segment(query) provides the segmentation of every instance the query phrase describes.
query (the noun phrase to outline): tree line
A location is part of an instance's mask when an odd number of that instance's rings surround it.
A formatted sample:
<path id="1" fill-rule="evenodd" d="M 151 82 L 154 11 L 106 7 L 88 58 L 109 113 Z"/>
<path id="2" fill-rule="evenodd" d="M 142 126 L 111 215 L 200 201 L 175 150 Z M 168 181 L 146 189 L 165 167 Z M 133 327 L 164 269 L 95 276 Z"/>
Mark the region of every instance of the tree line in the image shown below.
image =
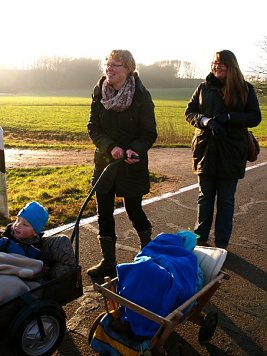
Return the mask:
<path id="1" fill-rule="evenodd" d="M 0 93 L 18 93 L 40 91 L 75 90 L 91 90 L 103 73 L 100 61 L 89 58 L 44 57 L 38 60 L 26 69 L 0 69 Z M 179 88 L 194 87 L 200 82 L 201 78 L 197 78 L 197 74 L 195 65 L 189 62 L 174 60 L 166 61 L 157 62 L 151 65 L 138 65 L 138 71 L 145 85 L 149 88 Z"/>
<path id="2" fill-rule="evenodd" d="M 87 91 L 89 94 L 103 72 L 100 60 L 88 58 L 42 57 L 25 69 L 0 69 L 0 93 L 24 93 L 52 91 Z M 147 65 L 139 64 L 137 69 L 144 84 L 149 88 L 195 88 L 200 82 L 204 80 L 204 76 L 199 74 L 199 70 L 193 63 L 186 61 L 174 60 L 158 61 L 151 65 Z M 247 79 L 253 82 L 260 94 L 266 95 L 266 89 L 267 75 L 266 68 L 267 40 L 265 36 L 262 46 L 264 54 L 262 64 L 251 68 L 251 72 Z"/>

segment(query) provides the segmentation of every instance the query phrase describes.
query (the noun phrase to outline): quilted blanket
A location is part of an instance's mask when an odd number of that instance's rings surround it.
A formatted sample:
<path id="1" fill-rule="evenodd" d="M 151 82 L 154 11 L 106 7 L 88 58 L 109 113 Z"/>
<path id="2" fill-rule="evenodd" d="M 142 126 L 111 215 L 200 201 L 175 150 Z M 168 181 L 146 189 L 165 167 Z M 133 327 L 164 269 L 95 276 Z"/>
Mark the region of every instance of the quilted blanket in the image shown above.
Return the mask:
<path id="1" fill-rule="evenodd" d="M 31 280 L 37 273 L 41 272 L 43 265 L 42 261 L 26 257 L 21 255 L 10 253 L 0 252 L 0 305 L 30 290 L 29 286 L 21 279 L 23 278 Z"/>

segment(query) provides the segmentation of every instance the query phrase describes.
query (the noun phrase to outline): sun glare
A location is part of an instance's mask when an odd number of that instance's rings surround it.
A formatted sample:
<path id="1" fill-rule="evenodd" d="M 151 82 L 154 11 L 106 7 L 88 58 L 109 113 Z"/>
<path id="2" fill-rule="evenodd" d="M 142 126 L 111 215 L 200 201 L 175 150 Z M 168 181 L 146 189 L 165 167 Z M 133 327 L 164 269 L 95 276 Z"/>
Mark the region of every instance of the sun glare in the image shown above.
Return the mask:
<path id="1" fill-rule="evenodd" d="M 220 8 L 220 16 L 212 14 L 213 4 L 210 0 L 202 1 L 192 0 L 190 4 L 173 0 L 168 0 L 157 2 L 150 0 L 145 1 L 137 0 L 131 11 L 126 10 L 125 0 L 116 0 L 116 7 L 107 0 L 96 2 L 80 0 L 1 0 L 0 22 L 1 44 L 0 67 L 26 67 L 41 57 L 55 56 L 70 57 L 88 57 L 102 59 L 111 48 L 126 48 L 132 51 L 138 63 L 149 64 L 162 60 L 175 59 L 193 62 L 198 66 L 207 68 L 215 51 L 225 48 L 232 50 L 237 56 L 240 63 L 248 67 L 248 62 L 255 61 L 257 57 L 257 44 L 264 34 L 265 19 L 262 11 L 258 11 L 253 24 L 254 18 L 251 14 L 251 8 L 242 1 L 242 16 L 237 17 L 234 10 L 240 6 L 241 0 L 231 2 L 231 9 L 229 13 L 227 4 Z M 254 3 L 262 3 L 263 0 L 254 0 Z M 238 27 L 243 31 L 235 31 Z M 195 11 L 190 11 L 193 6 Z"/>

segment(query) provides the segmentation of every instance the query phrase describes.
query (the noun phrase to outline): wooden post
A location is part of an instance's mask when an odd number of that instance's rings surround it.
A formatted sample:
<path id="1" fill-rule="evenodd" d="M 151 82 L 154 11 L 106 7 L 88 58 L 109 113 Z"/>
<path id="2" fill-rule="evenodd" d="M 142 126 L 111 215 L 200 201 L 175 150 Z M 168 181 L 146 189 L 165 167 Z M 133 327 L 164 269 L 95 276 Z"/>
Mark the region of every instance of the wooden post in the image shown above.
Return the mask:
<path id="1" fill-rule="evenodd" d="M 9 217 L 8 206 L 7 194 L 6 183 L 6 175 L 5 164 L 4 147 L 3 130 L 0 126 L 0 215 L 4 217 L 4 218 L 8 218 Z"/>

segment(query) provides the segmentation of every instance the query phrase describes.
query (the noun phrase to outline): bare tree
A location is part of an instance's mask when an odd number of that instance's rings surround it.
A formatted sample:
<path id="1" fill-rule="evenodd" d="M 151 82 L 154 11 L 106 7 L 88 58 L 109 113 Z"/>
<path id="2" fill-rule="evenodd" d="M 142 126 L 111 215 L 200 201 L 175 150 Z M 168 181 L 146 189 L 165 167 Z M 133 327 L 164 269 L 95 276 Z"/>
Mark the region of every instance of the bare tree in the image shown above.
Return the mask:
<path id="1" fill-rule="evenodd" d="M 179 74 L 178 74 L 180 78 L 182 78 L 191 79 L 196 78 L 195 68 L 195 64 L 192 63 L 187 61 L 183 61 L 181 64 L 181 66 L 179 68 Z"/>
<path id="2" fill-rule="evenodd" d="M 259 97 L 266 98 L 267 94 L 267 36 L 264 36 L 262 40 L 259 42 L 259 46 L 262 50 L 262 54 L 259 58 L 258 64 L 251 68 L 250 75 L 246 76 L 249 81 L 253 82 L 254 86 Z"/>
<path id="3" fill-rule="evenodd" d="M 259 46 L 261 49 L 263 54 L 260 56 L 258 64 L 251 68 L 252 72 L 258 76 L 260 80 L 261 79 L 266 80 L 267 72 L 267 36 L 264 36 L 262 41 L 259 42 Z"/>

